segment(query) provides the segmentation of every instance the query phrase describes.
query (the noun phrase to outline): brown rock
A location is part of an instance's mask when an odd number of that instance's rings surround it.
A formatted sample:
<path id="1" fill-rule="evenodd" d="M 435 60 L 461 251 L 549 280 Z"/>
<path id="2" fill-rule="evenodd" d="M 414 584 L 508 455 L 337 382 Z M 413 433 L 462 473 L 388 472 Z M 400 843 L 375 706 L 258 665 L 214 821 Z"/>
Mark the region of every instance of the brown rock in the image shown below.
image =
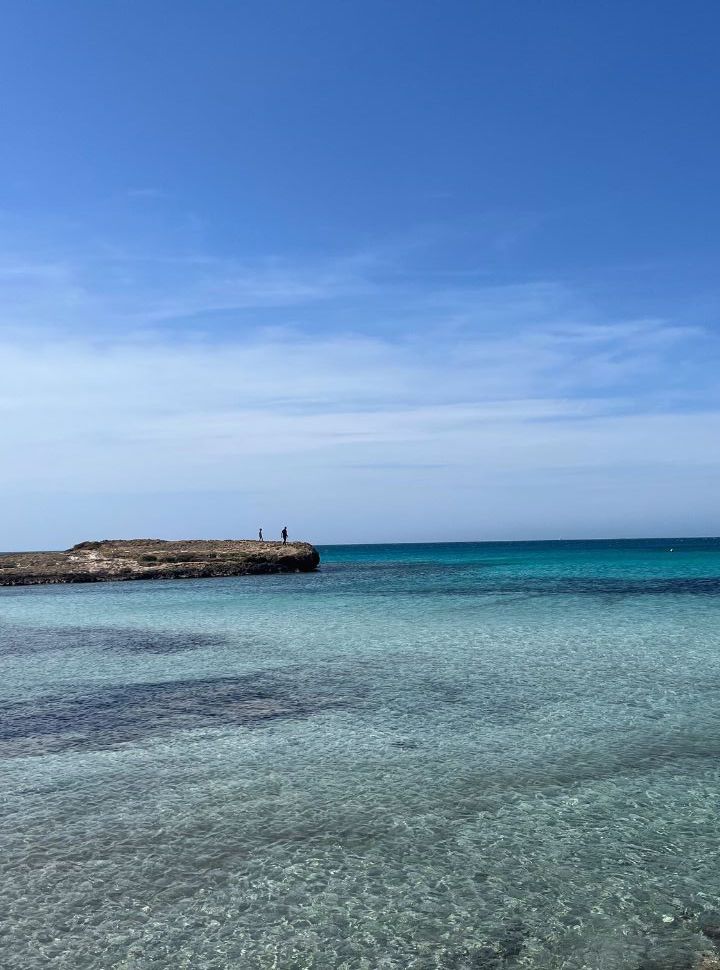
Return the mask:
<path id="1" fill-rule="evenodd" d="M 288 543 L 241 540 L 186 540 L 172 541 L 148 539 L 84 541 L 65 551 L 0 554 L 0 586 L 16 586 L 55 583 L 76 583 L 149 579 L 196 578 L 313 571 L 319 565 L 320 557 L 313 545 L 303 542 Z"/>
<path id="2" fill-rule="evenodd" d="M 720 970 L 720 956 L 716 953 L 703 953 L 700 956 L 696 965 L 697 970 Z"/>

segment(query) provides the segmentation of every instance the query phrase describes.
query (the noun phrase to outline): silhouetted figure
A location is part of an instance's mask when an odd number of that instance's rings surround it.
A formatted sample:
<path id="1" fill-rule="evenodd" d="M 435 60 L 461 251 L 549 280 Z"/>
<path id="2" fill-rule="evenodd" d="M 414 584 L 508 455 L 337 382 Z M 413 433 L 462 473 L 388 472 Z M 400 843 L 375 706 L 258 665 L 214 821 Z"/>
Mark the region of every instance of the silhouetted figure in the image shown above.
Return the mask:
<path id="1" fill-rule="evenodd" d="M 259 530 L 258 537 L 260 542 L 262 542 L 264 541 L 263 536 L 263 531 L 261 527 Z"/>
<path id="2" fill-rule="evenodd" d="M 282 543 L 283 545 L 287 544 L 288 535 L 288 531 L 286 525 L 282 530 L 281 534 L 282 538 Z"/>

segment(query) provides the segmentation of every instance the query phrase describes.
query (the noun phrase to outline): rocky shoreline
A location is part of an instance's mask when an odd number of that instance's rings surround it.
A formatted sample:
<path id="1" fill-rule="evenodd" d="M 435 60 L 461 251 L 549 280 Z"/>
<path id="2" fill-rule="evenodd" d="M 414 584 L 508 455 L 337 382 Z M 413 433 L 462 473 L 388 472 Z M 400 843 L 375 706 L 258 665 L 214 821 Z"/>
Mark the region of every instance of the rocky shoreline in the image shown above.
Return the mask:
<path id="1" fill-rule="evenodd" d="M 17 586 L 118 581 L 221 577 L 314 571 L 321 559 L 314 546 L 305 542 L 282 543 L 245 540 L 177 540 L 134 539 L 82 542 L 65 551 L 0 554 L 0 586 Z"/>

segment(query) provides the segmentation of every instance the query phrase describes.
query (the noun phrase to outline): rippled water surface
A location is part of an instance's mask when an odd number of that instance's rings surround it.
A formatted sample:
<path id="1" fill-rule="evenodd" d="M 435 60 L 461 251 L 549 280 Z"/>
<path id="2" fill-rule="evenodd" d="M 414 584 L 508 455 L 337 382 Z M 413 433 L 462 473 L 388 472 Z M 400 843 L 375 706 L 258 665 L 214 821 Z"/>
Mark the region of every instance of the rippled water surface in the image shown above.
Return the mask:
<path id="1" fill-rule="evenodd" d="M 713 943 L 702 930 L 720 926 L 720 540 L 669 540 L 612 542 L 328 547 L 318 574 L 0 590 L 0 745 L 3 823 L 0 833 L 0 964 L 4 968 L 194 968 L 404 968 L 498 970 L 515 967 L 651 970 L 688 967 Z"/>

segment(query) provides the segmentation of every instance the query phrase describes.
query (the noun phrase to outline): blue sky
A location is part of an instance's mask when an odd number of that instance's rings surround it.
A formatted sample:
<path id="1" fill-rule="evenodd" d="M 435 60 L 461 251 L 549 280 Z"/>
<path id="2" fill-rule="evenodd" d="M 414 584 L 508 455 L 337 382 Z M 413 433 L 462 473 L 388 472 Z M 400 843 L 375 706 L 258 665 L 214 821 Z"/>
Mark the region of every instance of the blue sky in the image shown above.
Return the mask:
<path id="1" fill-rule="evenodd" d="M 718 533 L 720 398 L 718 391 L 720 64 L 716 51 L 720 8 L 713 2 L 383 2 L 41 2 L 1 3 L 0 72 L 0 547 L 47 548 L 105 535 L 228 536 L 289 530 L 320 542 Z"/>

